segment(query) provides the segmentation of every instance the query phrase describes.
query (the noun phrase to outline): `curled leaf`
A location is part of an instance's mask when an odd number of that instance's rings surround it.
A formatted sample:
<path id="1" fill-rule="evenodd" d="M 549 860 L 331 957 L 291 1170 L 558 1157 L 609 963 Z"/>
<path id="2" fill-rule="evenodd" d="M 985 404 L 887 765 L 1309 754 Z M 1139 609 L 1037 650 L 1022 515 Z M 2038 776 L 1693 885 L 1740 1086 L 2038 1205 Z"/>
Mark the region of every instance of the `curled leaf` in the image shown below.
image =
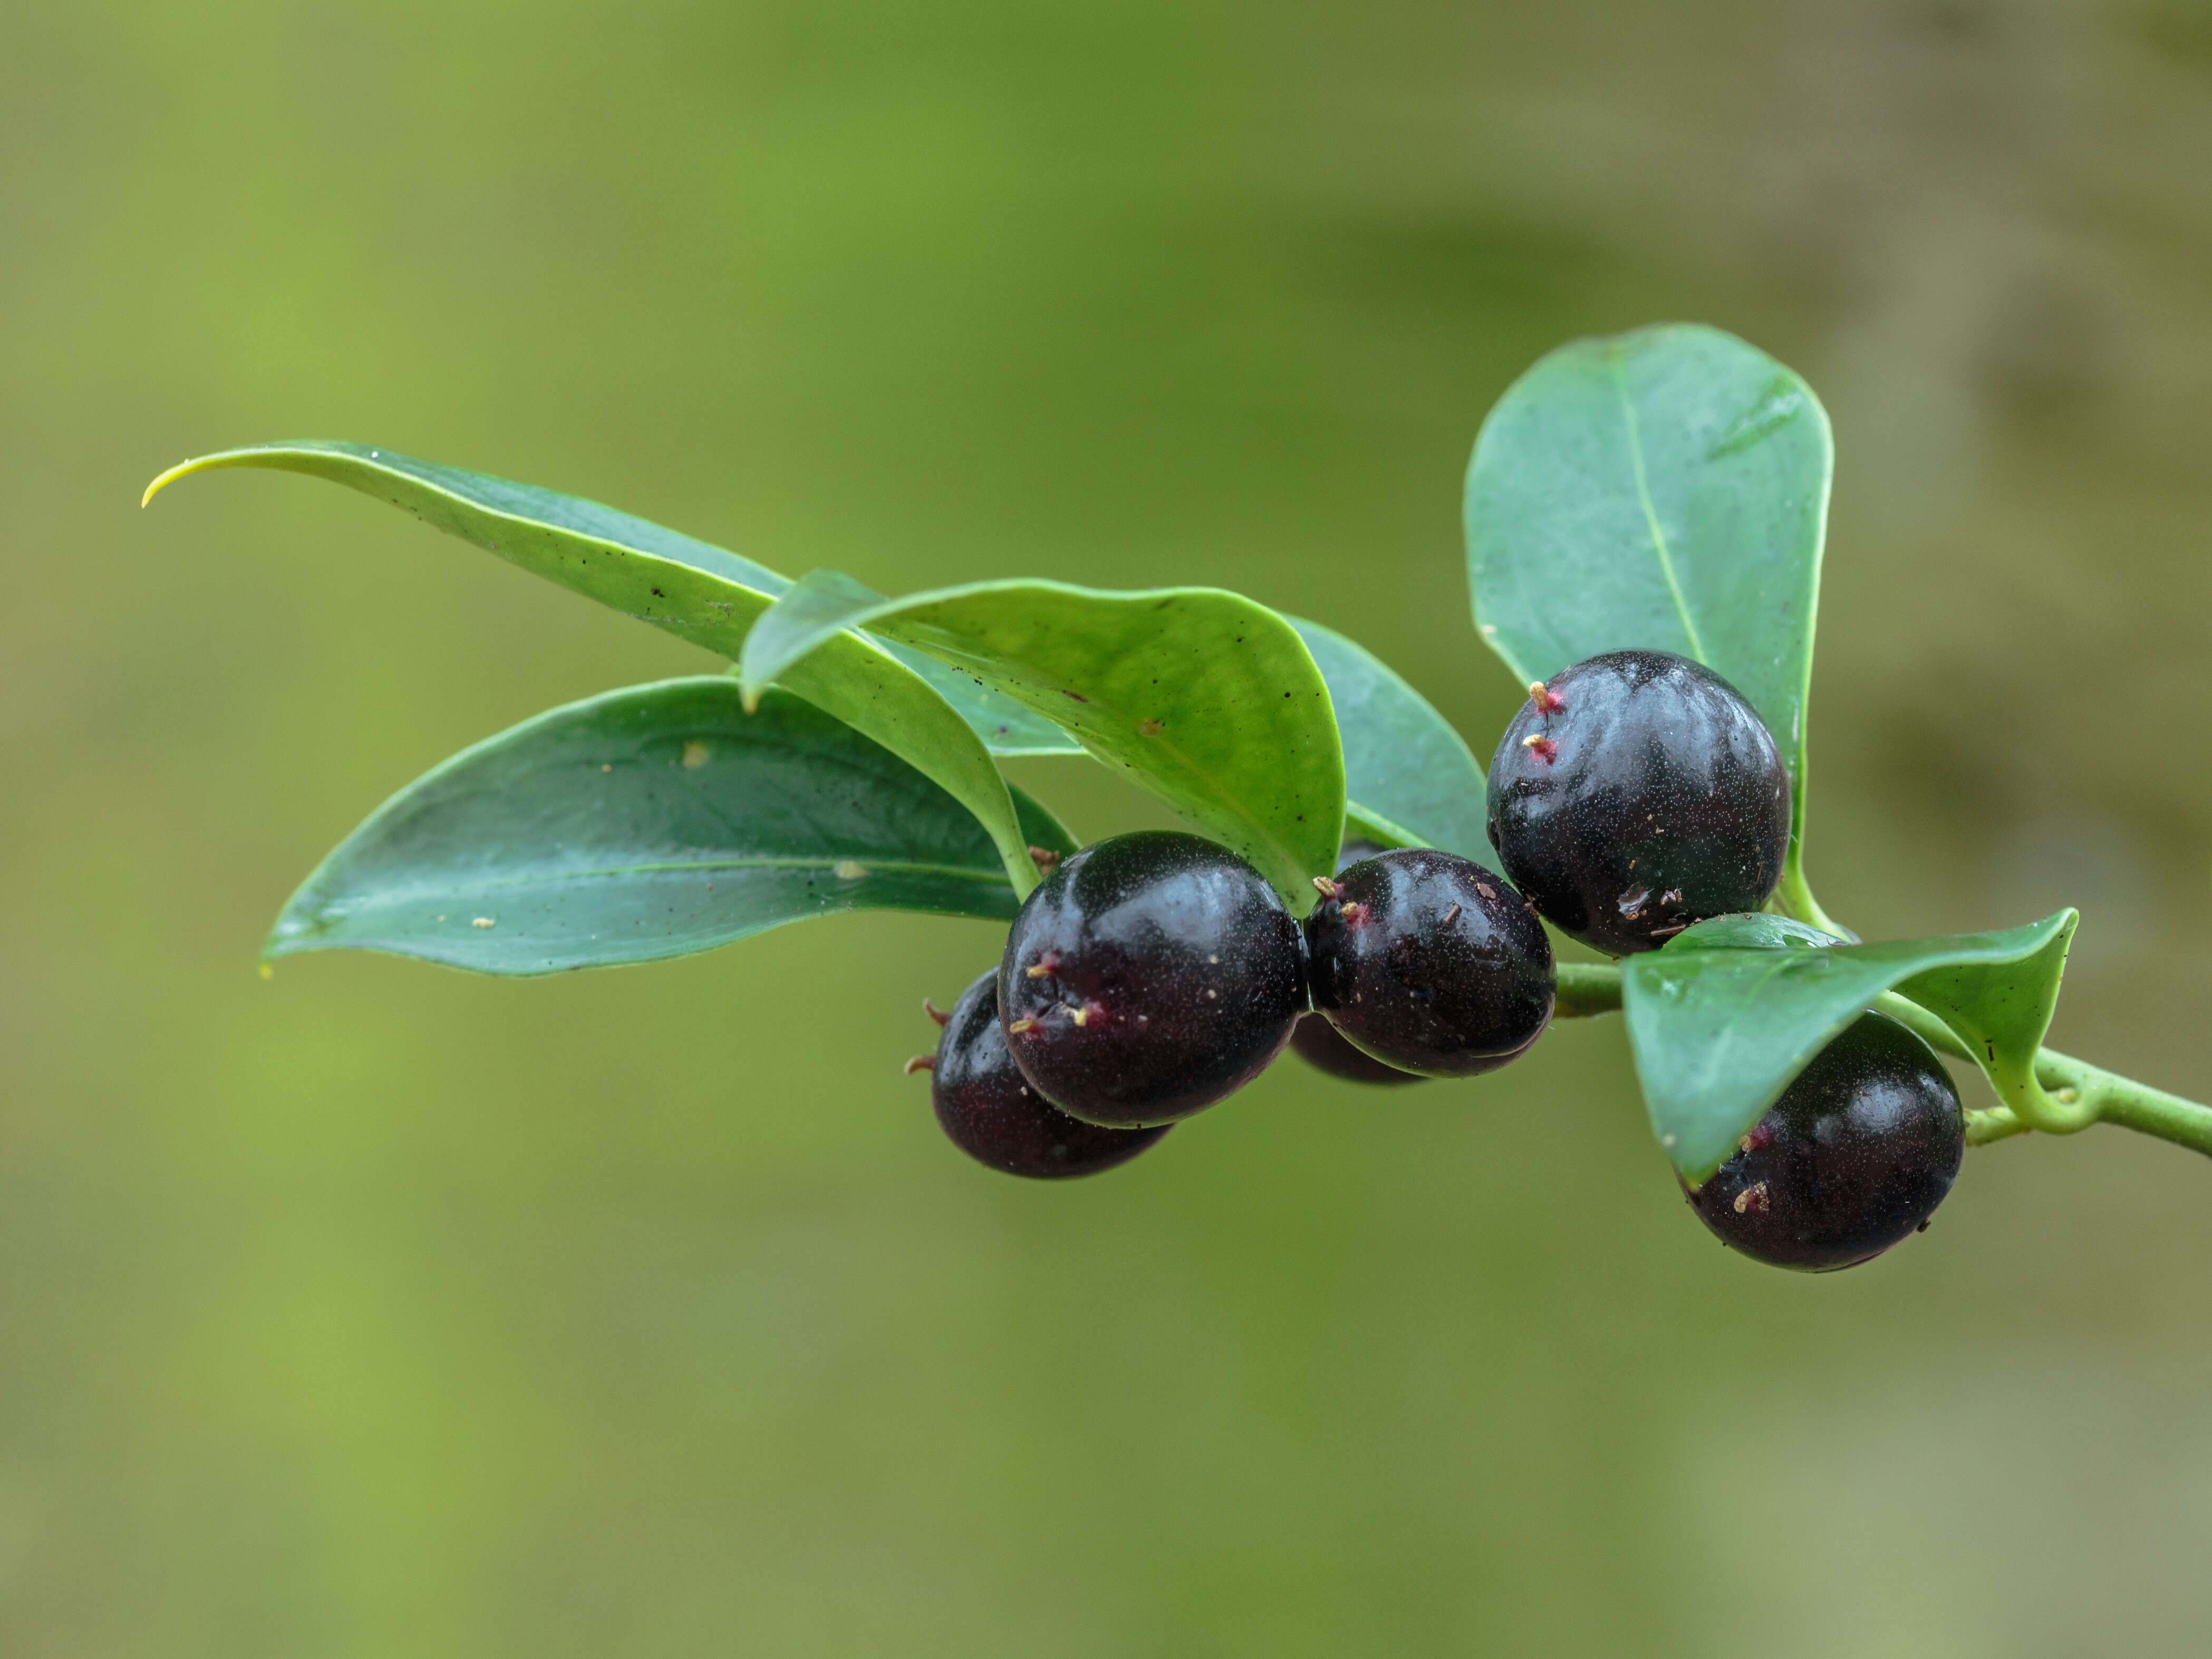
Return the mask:
<path id="1" fill-rule="evenodd" d="M 1624 1014 L 1654 1133 L 1678 1168 L 1694 1182 L 1711 1174 L 1817 1052 L 1887 991 L 1897 990 L 1942 1018 L 1973 1050 L 2002 1099 L 2039 1110 L 2033 1064 L 2052 1012 L 2076 913 L 2069 909 L 2028 926 L 1998 932 L 1868 945 L 1841 943 L 1806 926 L 1771 915 L 1721 916 L 1688 929 L 1660 951 L 1632 957 L 1622 965 Z"/>
<path id="2" fill-rule="evenodd" d="M 1300 915 L 1312 907 L 1309 878 L 1333 871 L 1345 815 L 1344 763 L 1327 684 L 1299 634 L 1279 615 L 1238 594 L 1200 587 L 1116 593 L 1035 580 L 988 582 L 886 599 L 842 573 L 811 572 L 754 624 L 738 661 L 749 693 L 781 678 L 854 629 L 865 627 L 971 673 L 1008 697 L 1050 719 L 1092 754 L 1161 797 L 1204 832 L 1250 859 Z"/>

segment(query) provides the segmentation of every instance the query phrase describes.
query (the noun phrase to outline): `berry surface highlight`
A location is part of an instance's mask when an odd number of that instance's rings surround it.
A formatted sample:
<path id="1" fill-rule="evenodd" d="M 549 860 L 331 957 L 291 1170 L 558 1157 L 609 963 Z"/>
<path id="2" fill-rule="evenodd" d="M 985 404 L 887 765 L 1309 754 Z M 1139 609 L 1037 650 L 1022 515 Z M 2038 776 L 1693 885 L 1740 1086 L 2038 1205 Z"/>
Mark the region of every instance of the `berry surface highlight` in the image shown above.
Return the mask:
<path id="1" fill-rule="evenodd" d="M 1498 742 L 1487 786 L 1488 833 L 1508 876 L 1561 932 L 1615 956 L 1657 948 L 1698 920 L 1761 908 L 1781 878 L 1790 827 L 1790 778 L 1772 737 L 1747 702 L 1719 676 L 1690 659 L 1661 650 L 1623 650 L 1592 657 L 1536 685 Z"/>
<path id="2" fill-rule="evenodd" d="M 1398 849 L 1353 864 L 1336 878 L 1334 892 L 1306 921 L 1313 1005 L 1354 1048 L 1388 1066 L 1431 1077 L 1467 1077 L 1497 1069 L 1525 1051 L 1546 1029 L 1554 1002 L 1554 961 L 1541 925 L 1503 878 L 1467 860 L 1434 849 Z"/>
<path id="3" fill-rule="evenodd" d="M 1062 861 L 1024 902 L 1012 927 L 999 975 L 1000 997 L 1013 1060 L 1028 1080 L 1053 1104 L 1089 1121 L 1122 1128 L 1170 1122 L 1214 1104 L 1259 1075 L 1285 1047 L 1307 1005 L 1301 932 L 1277 893 L 1249 863 L 1219 845 L 1182 832 L 1146 831 L 1103 840 Z"/>
<path id="4" fill-rule="evenodd" d="M 1054 1109 L 1036 1092 L 1012 1062 L 999 1013 L 996 969 L 981 975 L 963 994 L 944 1028 L 932 1071 L 932 1101 L 939 1122 L 952 1142 L 978 1162 L 999 1171 L 1030 1178 L 1060 1179 L 1094 1174 L 1117 1166 L 1152 1146 L 1167 1133 L 1167 1126 L 1132 1130 L 1105 1127 L 1082 1121 Z"/>
<path id="5" fill-rule="evenodd" d="M 1701 1219 L 1723 1243 L 1762 1262 L 1807 1271 L 1830 1271 L 1864 1263 L 1924 1226 L 1960 1171 L 1965 1144 L 1965 1121 L 1959 1097 L 1936 1053 L 1915 1033 L 1882 1014 L 1869 1012 L 1828 1044 L 1743 1138 L 1737 1152 L 1688 1198 Z"/>

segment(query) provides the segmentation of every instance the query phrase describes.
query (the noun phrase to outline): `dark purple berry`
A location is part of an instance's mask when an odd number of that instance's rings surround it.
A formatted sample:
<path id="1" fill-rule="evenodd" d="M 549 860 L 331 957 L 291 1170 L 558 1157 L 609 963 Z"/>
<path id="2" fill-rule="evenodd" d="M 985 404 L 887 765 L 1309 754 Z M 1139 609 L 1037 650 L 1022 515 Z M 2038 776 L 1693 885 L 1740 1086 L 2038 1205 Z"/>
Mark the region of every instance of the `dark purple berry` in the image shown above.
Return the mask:
<path id="1" fill-rule="evenodd" d="M 1320 1013 L 1308 1013 L 1298 1018 L 1289 1047 L 1309 1064 L 1339 1079 L 1361 1083 L 1387 1085 L 1407 1084 L 1425 1080 L 1421 1076 L 1382 1063 L 1355 1048 Z"/>
<path id="2" fill-rule="evenodd" d="M 1548 1024 L 1554 1001 L 1554 963 L 1542 926 L 1504 878 L 1455 854 L 1429 849 L 1399 849 L 1353 864 L 1323 887 L 1325 896 L 1306 922 L 1313 1006 L 1358 1050 L 1394 1067 L 1429 1076 L 1465 1078 L 1493 1070 L 1525 1052 Z"/>
<path id="3" fill-rule="evenodd" d="M 1290 1048 L 1308 1063 L 1338 1078 L 1358 1082 L 1389 1085 L 1423 1080 L 1415 1075 L 1385 1065 L 1352 1046 L 1322 1015 L 1310 1013 L 1300 1017 L 1292 1036 Z M 1340 874 L 1349 866 L 1384 850 L 1374 842 L 1355 838 L 1343 842 L 1335 868 Z"/>
<path id="4" fill-rule="evenodd" d="M 1739 1151 L 1689 1197 L 1706 1225 L 1727 1244 L 1764 1262 L 1812 1272 L 1843 1268 L 1869 1260 L 1922 1227 L 1949 1190 L 1963 1159 L 1964 1118 L 1957 1093 L 1936 1055 L 1917 1035 L 1886 1016 L 1867 1012 L 1823 1049 L 1739 1144 Z"/>
<path id="5" fill-rule="evenodd" d="M 1101 1172 L 1132 1158 L 1166 1134 L 1169 1126 L 1133 1130 L 1103 1127 L 1073 1118 L 1046 1103 L 1023 1078 L 1009 1054 L 998 1009 L 996 969 L 983 974 L 968 988 L 945 1021 L 932 1070 L 932 1099 L 939 1121 L 951 1139 L 975 1160 L 996 1170 L 1032 1178 L 1063 1178 Z"/>
<path id="6" fill-rule="evenodd" d="M 1667 652 L 1637 649 L 1596 655 L 1537 685 L 1502 738 L 1488 779 L 1488 830 L 1506 872 L 1547 921 L 1570 935 L 1615 956 L 1656 948 L 1692 923 L 1715 915 L 1759 910 L 1780 879 L 1792 813 L 1789 775 L 1773 739 L 1754 710 L 1727 682 L 1698 664 Z"/>
<path id="7" fill-rule="evenodd" d="M 1024 902 L 1013 924 L 999 975 L 1000 1005 L 1014 1061 L 1035 1088 L 1063 1110 L 1095 1123 L 1126 1127 L 1175 1121 L 1220 1100 L 1256 1077 L 1281 1051 L 1306 1006 L 1301 933 L 1280 898 L 1250 865 L 1224 848 L 1188 834 L 1152 831 L 1113 836 L 1060 861 Z"/>

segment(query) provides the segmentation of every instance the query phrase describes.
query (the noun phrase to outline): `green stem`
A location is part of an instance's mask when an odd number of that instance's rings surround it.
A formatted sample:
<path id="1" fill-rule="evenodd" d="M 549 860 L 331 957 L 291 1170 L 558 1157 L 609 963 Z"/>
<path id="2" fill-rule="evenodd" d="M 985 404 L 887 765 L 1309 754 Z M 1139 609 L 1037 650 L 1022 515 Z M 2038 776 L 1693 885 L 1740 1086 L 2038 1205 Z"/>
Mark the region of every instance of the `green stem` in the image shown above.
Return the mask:
<path id="1" fill-rule="evenodd" d="M 1857 943 L 1859 936 L 1827 915 L 1814 896 L 1797 859 L 1793 855 L 1788 861 L 1774 897 L 1784 914 L 1852 943 Z"/>
<path id="2" fill-rule="evenodd" d="M 2035 1079 L 2061 1107 L 2087 1106 L 2080 1127 L 2100 1121 L 2132 1129 L 2212 1156 L 2212 1109 L 2045 1048 L 2039 1051 L 2035 1064 Z M 1942 1020 L 1896 993 L 1884 993 L 1875 1007 L 1907 1024 L 1940 1051 L 1969 1060 L 1975 1058 Z M 1978 1145 L 2027 1132 L 2030 1128 L 2006 1107 L 1968 1113 L 1968 1142 Z"/>
<path id="3" fill-rule="evenodd" d="M 1622 1006 L 1622 975 L 1618 965 L 1608 963 L 1560 963 L 1557 966 L 1556 1018 L 1569 1018 L 1591 1017 L 1619 1012 Z"/>
<path id="4" fill-rule="evenodd" d="M 2028 1127 L 2002 1105 L 1980 1109 L 1969 1109 L 1964 1114 L 1966 1127 L 1965 1140 L 1968 1146 L 1978 1146 L 2030 1132 Z"/>
<path id="5" fill-rule="evenodd" d="M 2077 1127 L 2101 1122 L 2136 1131 L 2212 1157 L 2212 1108 L 2152 1087 L 2046 1048 L 2039 1051 L 2034 1069 L 2036 1081 L 2058 1107 L 2067 1108 Z M 1611 963 L 1563 963 L 1558 965 L 1557 1018 L 1588 1018 L 1620 1011 L 1622 1000 L 1620 969 Z M 1976 1058 L 1941 1018 L 1893 991 L 1878 997 L 1872 1006 L 1907 1025 L 1939 1051 L 1970 1061 Z M 1979 1146 L 2027 1133 L 2032 1128 L 2007 1107 L 2001 1105 L 1966 1112 L 1967 1144 Z"/>

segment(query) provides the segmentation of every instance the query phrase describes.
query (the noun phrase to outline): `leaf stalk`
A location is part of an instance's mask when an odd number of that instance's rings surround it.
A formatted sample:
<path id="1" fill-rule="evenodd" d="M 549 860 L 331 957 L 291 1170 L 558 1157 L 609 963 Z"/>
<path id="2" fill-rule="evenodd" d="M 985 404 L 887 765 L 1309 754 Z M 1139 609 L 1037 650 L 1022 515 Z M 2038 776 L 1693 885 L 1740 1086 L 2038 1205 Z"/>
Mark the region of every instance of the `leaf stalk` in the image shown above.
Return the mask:
<path id="1" fill-rule="evenodd" d="M 2139 1082 L 2045 1047 L 2038 1052 L 2034 1079 L 2067 1126 L 2043 1133 L 2071 1133 L 2098 1121 L 2122 1127 L 2212 1156 L 2212 1108 Z M 1970 1060 L 1973 1056 L 1941 1020 L 1904 997 L 1890 992 L 1877 1001 L 1877 1007 L 1911 1027 L 1938 1050 Z M 1968 1143 L 1978 1146 L 2042 1127 L 2010 1107 L 2002 1105 L 1968 1114 Z"/>
<path id="2" fill-rule="evenodd" d="M 2190 1100 L 2044 1047 L 2033 1065 L 2036 1104 L 2027 1115 L 2008 1103 L 1966 1111 L 1966 1139 L 1969 1146 L 1980 1146 L 2033 1132 L 2072 1134 L 2099 1122 L 2123 1127 L 2212 1156 L 2212 1107 Z M 1592 1018 L 1620 1011 L 1622 975 L 1617 963 L 1559 963 L 1556 1018 Z M 1959 1037 L 1936 1015 L 1895 992 L 1878 997 L 1871 1006 L 1905 1024 L 1939 1051 L 1963 1060 L 1975 1058 Z"/>

